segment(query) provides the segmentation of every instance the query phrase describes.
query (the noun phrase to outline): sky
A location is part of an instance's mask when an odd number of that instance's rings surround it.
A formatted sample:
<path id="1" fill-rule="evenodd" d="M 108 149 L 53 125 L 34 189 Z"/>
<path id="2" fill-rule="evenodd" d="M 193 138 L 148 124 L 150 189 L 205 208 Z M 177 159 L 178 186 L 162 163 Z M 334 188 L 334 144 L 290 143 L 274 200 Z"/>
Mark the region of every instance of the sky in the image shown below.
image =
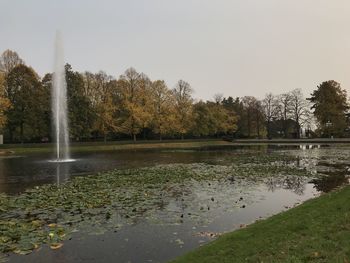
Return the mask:
<path id="1" fill-rule="evenodd" d="M 119 77 L 128 67 L 134 67 L 137 71 L 146 73 L 152 80 L 159 79 L 165 80 L 169 88 L 173 88 L 179 79 L 189 82 L 195 91 L 194 97 L 198 99 L 212 99 L 215 94 L 234 97 L 250 95 L 262 98 L 269 92 L 280 94 L 300 87 L 306 96 L 322 82 L 331 79 L 340 82 L 343 88 L 350 92 L 350 0 L 344 0 L 157 0 L 0 0 L 0 52 L 9 49 L 14 50 L 42 76 L 53 69 L 54 45 L 55 33 L 59 29 L 63 36 L 66 62 L 71 64 L 74 70 L 95 72 L 102 70 L 115 77 Z"/>

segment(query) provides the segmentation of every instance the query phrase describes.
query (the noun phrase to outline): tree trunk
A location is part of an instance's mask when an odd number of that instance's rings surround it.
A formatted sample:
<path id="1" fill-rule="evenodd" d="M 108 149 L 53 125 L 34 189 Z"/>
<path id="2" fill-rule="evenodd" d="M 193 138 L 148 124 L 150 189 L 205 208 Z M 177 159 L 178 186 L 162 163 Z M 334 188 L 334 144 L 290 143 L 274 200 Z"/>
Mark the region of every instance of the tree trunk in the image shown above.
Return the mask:
<path id="1" fill-rule="evenodd" d="M 10 142 L 13 142 L 13 132 L 12 127 L 9 127 L 9 132 Z"/>
<path id="2" fill-rule="evenodd" d="M 284 136 L 287 140 L 288 136 L 288 125 L 287 114 L 286 107 L 285 107 L 283 115 L 284 115 L 283 118 L 284 116 L 283 125 Z"/>
<path id="3" fill-rule="evenodd" d="M 299 139 L 300 137 L 300 125 L 298 119 L 296 121 L 296 138 Z"/>
<path id="4" fill-rule="evenodd" d="M 283 126 L 284 136 L 287 140 L 288 137 L 288 131 L 287 124 L 287 120 L 284 120 L 283 122 Z"/>
<path id="5" fill-rule="evenodd" d="M 247 126 L 248 130 L 248 138 L 252 137 L 251 136 L 251 122 L 249 110 L 248 111 L 247 120 L 247 124 L 248 128 Z"/>
<path id="6" fill-rule="evenodd" d="M 23 126 L 23 122 L 21 122 L 20 129 L 20 140 L 22 145 L 24 141 L 23 140 L 23 132 L 24 134 L 23 129 L 24 129 Z"/>
<path id="7" fill-rule="evenodd" d="M 143 135 L 143 140 L 146 140 L 146 131 L 144 127 L 143 129 L 143 133 L 142 131 Z"/>
<path id="8" fill-rule="evenodd" d="M 104 144 L 106 144 L 107 140 L 107 136 L 105 132 L 104 134 Z"/>
<path id="9" fill-rule="evenodd" d="M 133 133 L 133 141 L 136 142 L 136 135 L 137 134 Z"/>

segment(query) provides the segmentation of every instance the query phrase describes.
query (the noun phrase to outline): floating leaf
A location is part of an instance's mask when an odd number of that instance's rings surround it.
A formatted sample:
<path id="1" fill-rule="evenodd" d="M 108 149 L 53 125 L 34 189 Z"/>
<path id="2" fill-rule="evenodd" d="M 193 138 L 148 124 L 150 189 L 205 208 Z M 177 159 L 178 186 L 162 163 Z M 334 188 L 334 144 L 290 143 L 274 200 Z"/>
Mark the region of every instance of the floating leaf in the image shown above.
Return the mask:
<path id="1" fill-rule="evenodd" d="M 180 245 L 183 245 L 185 243 L 180 239 L 176 239 L 175 242 Z"/>
<path id="2" fill-rule="evenodd" d="M 63 243 L 52 243 L 50 246 L 51 249 L 55 250 L 61 248 L 63 245 Z"/>

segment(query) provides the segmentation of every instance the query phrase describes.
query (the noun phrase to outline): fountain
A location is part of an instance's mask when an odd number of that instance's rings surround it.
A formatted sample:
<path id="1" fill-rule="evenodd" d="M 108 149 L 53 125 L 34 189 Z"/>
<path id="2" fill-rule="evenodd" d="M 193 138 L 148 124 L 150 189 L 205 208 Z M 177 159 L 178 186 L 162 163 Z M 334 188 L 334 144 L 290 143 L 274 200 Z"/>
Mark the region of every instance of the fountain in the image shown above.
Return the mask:
<path id="1" fill-rule="evenodd" d="M 55 50 L 55 66 L 53 76 L 53 82 L 51 95 L 52 97 L 52 106 L 51 104 L 52 112 L 53 124 L 56 150 L 55 151 L 56 158 L 53 162 L 65 162 L 74 161 L 70 159 L 69 146 L 69 140 L 67 110 L 67 86 L 65 76 L 65 72 L 63 54 L 63 48 L 62 37 L 59 31 L 56 33 Z"/>

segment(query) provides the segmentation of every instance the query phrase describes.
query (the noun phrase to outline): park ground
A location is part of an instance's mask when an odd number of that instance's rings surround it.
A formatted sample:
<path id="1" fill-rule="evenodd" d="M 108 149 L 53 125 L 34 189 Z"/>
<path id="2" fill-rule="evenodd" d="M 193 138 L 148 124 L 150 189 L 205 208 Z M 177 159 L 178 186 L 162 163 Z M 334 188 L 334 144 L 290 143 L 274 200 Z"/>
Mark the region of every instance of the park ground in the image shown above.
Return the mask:
<path id="1" fill-rule="evenodd" d="M 299 206 L 264 220 L 259 221 L 242 229 L 226 234 L 214 241 L 175 260 L 173 263 L 189 262 L 194 263 L 199 262 L 203 263 L 228 262 L 299 262 L 350 262 L 350 187 L 348 186 L 343 188 L 308 201 Z"/>
<path id="2" fill-rule="evenodd" d="M 134 141 L 111 141 L 106 143 L 102 142 L 84 142 L 72 143 L 70 148 L 72 152 L 104 151 L 133 150 L 141 150 L 174 149 L 194 149 L 203 147 L 218 146 L 231 145 L 233 143 L 219 139 L 213 139 L 209 140 L 169 140 L 159 141 L 153 140 L 132 142 Z M 5 154 L 19 154 L 41 152 L 52 152 L 54 147 L 53 143 L 30 143 L 26 144 L 8 144 L 0 145 L 0 153 Z"/>

